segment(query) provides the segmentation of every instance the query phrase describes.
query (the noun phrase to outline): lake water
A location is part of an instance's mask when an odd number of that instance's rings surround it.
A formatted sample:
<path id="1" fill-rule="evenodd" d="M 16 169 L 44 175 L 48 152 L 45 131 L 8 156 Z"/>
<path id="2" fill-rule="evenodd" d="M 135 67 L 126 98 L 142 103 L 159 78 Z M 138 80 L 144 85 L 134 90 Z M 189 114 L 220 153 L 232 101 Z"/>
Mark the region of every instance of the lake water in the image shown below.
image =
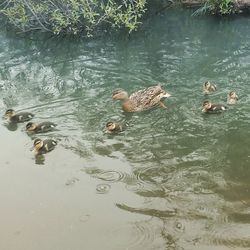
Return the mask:
<path id="1" fill-rule="evenodd" d="M 0 110 L 2 116 L 8 107 L 20 111 L 29 111 L 35 114 L 34 122 L 51 121 L 58 124 L 56 131 L 39 135 L 40 139 L 51 138 L 58 140 L 58 147 L 41 159 L 36 159 L 30 150 L 34 138 L 25 133 L 25 124 L 11 126 L 3 119 L 0 128 L 0 197 L 1 201 L 0 216 L 0 249 L 17 250 L 80 250 L 84 249 L 105 250 L 154 250 L 158 249 L 179 250 L 205 250 L 250 249 L 250 111 L 250 17 L 239 16 L 232 19 L 221 19 L 213 17 L 192 17 L 190 11 L 172 10 L 149 19 L 140 31 L 130 37 L 120 35 L 102 37 L 92 40 L 61 38 L 54 38 L 41 34 L 23 36 L 1 29 L 0 36 Z M 159 83 L 173 96 L 165 101 L 167 109 L 157 108 L 150 111 L 129 115 L 122 112 L 120 103 L 112 100 L 111 95 L 115 88 L 125 88 L 129 93 Z M 207 99 L 217 103 L 225 103 L 229 90 L 235 90 L 241 99 L 224 114 L 209 115 L 201 113 L 203 101 Z M 105 135 L 102 130 L 109 120 L 129 123 L 127 130 L 115 136 Z M 202 85 L 206 80 L 216 83 L 219 90 L 208 96 L 203 96 Z"/>

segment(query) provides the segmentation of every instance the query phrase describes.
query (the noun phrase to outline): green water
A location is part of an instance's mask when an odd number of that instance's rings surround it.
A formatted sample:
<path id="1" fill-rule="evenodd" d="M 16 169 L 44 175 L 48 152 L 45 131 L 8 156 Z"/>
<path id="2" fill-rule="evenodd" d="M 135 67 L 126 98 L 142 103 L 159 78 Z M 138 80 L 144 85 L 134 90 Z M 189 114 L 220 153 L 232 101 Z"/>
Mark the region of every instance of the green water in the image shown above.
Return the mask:
<path id="1" fill-rule="evenodd" d="M 40 135 L 41 139 L 52 138 L 58 141 L 57 149 L 37 160 L 31 152 L 32 140 L 24 131 L 25 124 L 11 126 L 3 119 L 0 128 L 0 194 L 1 204 L 0 249 L 73 250 L 88 249 L 101 250 L 144 250 L 167 249 L 173 250 L 250 249 L 250 144 L 249 140 L 250 102 L 250 19 L 246 17 L 237 17 L 233 19 L 220 19 L 212 17 L 194 18 L 190 11 L 172 11 L 156 16 L 148 21 L 142 30 L 128 38 L 122 36 L 106 37 L 90 40 L 53 38 L 40 34 L 21 36 L 2 29 L 0 34 L 0 111 L 3 115 L 7 108 L 34 113 L 36 123 L 49 120 L 58 124 L 56 131 Z M 129 93 L 159 83 L 173 96 L 165 101 L 167 109 L 160 108 L 132 115 L 122 112 L 120 104 L 111 99 L 112 90 L 124 87 Z M 226 103 L 226 95 L 231 90 L 235 90 L 241 99 L 224 114 L 214 115 L 201 114 L 202 102 L 208 98 L 213 102 Z M 115 136 L 104 135 L 102 130 L 109 120 L 129 122 L 129 128 L 124 132 Z M 202 93 L 202 83 L 207 80 L 217 83 L 218 91 L 206 98 Z"/>

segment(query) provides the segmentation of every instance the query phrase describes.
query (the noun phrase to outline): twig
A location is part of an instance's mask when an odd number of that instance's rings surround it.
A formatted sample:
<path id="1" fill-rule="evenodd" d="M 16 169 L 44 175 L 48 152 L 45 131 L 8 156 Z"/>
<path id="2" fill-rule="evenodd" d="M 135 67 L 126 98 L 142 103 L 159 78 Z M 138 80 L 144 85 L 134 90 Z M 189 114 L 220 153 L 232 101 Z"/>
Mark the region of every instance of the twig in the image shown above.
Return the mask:
<path id="1" fill-rule="evenodd" d="M 31 7 L 26 0 L 23 0 L 26 5 L 36 19 L 39 24 L 41 25 L 41 28 L 42 26 L 44 30 L 51 32 L 51 30 L 45 27 L 39 19 L 38 17 Z"/>

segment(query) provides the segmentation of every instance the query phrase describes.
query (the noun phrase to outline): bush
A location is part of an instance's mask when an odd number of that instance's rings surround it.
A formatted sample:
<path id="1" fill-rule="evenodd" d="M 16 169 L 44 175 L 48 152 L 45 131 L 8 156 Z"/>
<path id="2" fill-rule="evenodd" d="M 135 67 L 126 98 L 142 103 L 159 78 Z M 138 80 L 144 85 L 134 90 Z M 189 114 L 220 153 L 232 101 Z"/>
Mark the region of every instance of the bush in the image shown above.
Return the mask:
<path id="1" fill-rule="evenodd" d="M 235 5 L 235 4 L 234 0 L 207 0 L 204 5 L 204 6 L 198 9 L 194 14 L 195 15 L 199 14 L 203 14 L 207 12 L 212 14 L 221 15 L 225 15 L 232 14 L 236 12 L 237 12 L 237 8 Z"/>
<path id="2" fill-rule="evenodd" d="M 140 20 L 146 9 L 146 0 L 7 0 L 0 5 L 0 13 L 6 16 L 9 22 L 23 31 L 40 30 L 52 32 L 56 34 L 73 34 L 84 33 L 90 37 L 97 28 L 102 26 L 116 28 L 125 28 L 130 32 L 137 29 L 140 22 Z"/>

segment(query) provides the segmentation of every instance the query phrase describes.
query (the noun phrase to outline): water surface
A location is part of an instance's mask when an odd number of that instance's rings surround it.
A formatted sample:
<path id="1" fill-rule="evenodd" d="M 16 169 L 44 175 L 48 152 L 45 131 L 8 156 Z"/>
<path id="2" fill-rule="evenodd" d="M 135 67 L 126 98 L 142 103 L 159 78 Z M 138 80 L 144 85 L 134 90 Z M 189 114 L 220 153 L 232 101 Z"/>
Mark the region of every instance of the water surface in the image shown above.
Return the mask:
<path id="1" fill-rule="evenodd" d="M 35 159 L 30 150 L 34 136 L 30 137 L 24 132 L 25 124 L 11 125 L 2 120 L 1 127 L 0 158 L 1 236 L 0 249 L 58 249 L 63 250 L 94 249 L 99 250 L 148 249 L 203 250 L 250 249 L 250 206 L 249 191 L 250 185 L 249 122 L 250 92 L 249 88 L 250 58 L 250 20 L 247 16 L 230 19 L 219 19 L 212 17 L 193 18 L 190 11 L 171 10 L 163 15 L 156 15 L 137 33 L 128 38 L 124 36 L 106 37 L 90 40 L 53 38 L 40 34 L 21 36 L 2 29 L 0 35 L 0 111 L 3 115 L 7 107 L 20 111 L 26 110 L 34 113 L 36 122 L 49 120 L 58 124 L 56 131 L 40 135 L 41 139 L 54 137 L 58 142 L 58 147 L 42 159 Z M 111 99 L 111 92 L 117 88 L 125 88 L 129 93 L 159 83 L 173 96 L 165 101 L 167 109 L 157 109 L 132 115 L 123 113 L 119 104 Z M 234 89 L 240 97 L 240 102 L 221 115 L 205 115 L 201 113 L 203 100 L 209 99 L 214 102 L 225 103 L 227 94 Z M 111 120 L 129 123 L 127 131 L 115 136 L 105 135 L 102 131 L 106 123 Z M 217 83 L 218 91 L 207 97 L 202 94 L 202 83 L 207 80 Z"/>

